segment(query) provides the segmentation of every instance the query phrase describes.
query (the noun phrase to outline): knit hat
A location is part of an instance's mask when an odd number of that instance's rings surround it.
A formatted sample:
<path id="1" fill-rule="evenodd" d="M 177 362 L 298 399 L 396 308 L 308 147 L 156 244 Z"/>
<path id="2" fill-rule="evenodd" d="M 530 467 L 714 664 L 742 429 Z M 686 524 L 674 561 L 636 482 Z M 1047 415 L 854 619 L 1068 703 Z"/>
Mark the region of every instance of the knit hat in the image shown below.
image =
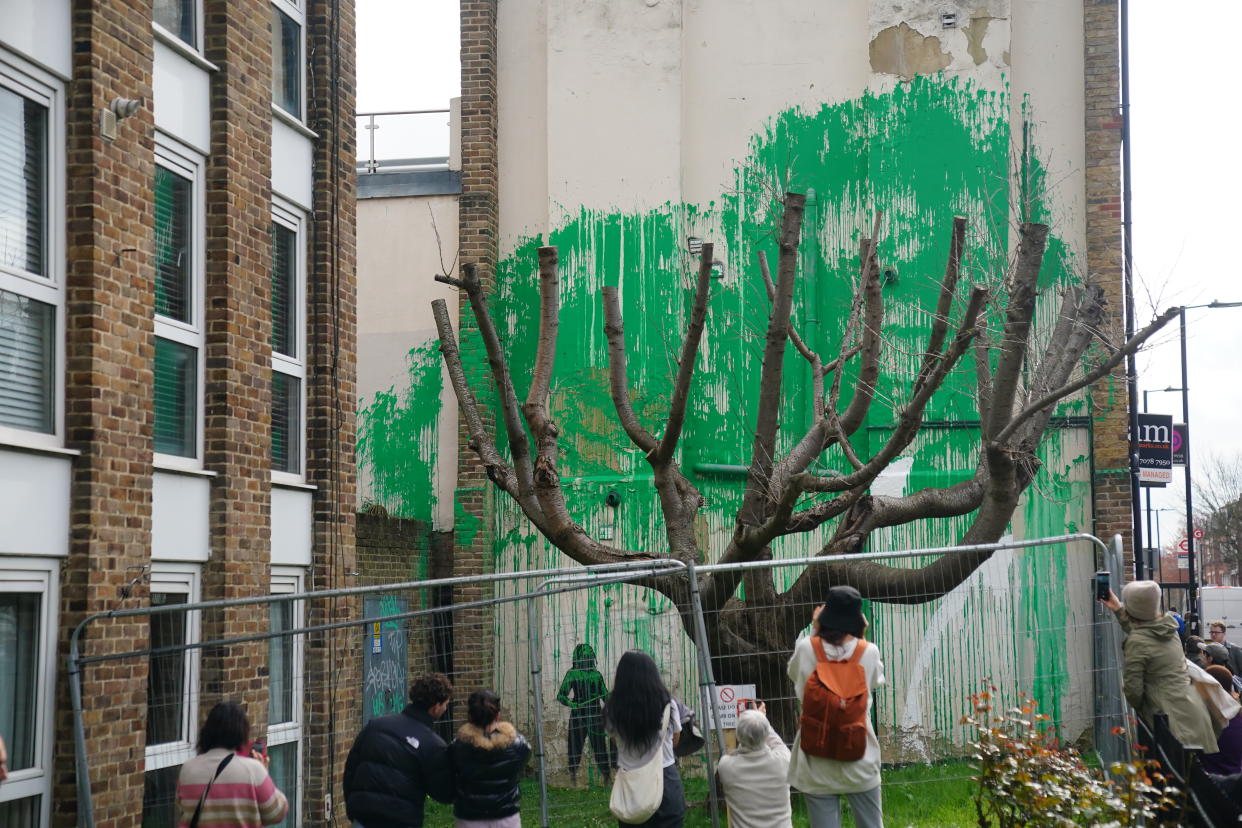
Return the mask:
<path id="1" fill-rule="evenodd" d="M 1214 664 L 1218 665 L 1229 666 L 1229 654 L 1228 650 L 1223 644 L 1212 642 L 1199 645 L 1200 649 L 1212 658 Z"/>
<path id="2" fill-rule="evenodd" d="M 1156 582 L 1148 580 L 1133 581 L 1125 585 L 1122 592 L 1122 601 L 1128 615 L 1135 620 L 1144 621 L 1154 620 L 1158 615 L 1161 595 L 1159 586 Z"/>
<path id="3" fill-rule="evenodd" d="M 818 618 L 820 630 L 836 630 L 858 637 L 862 636 L 867 625 L 866 620 L 861 611 L 862 601 L 860 593 L 852 586 L 837 586 L 830 589 L 823 609 Z"/>

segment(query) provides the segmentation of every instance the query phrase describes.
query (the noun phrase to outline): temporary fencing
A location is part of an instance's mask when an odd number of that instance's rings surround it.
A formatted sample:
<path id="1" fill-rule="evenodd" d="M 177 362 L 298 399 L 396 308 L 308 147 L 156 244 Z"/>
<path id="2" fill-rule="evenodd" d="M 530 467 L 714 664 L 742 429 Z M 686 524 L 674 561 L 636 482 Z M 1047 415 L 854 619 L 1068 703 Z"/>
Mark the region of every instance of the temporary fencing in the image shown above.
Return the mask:
<path id="1" fill-rule="evenodd" d="M 523 782 L 523 824 L 565 826 L 607 824 L 607 785 L 615 764 L 615 749 L 602 730 L 602 693 L 612 686 L 614 666 L 625 651 L 640 648 L 654 657 L 669 688 L 695 712 L 706 742 L 680 764 L 688 801 L 724 825 L 723 804 L 716 801 L 715 762 L 731 745 L 731 725 L 744 698 L 761 698 L 777 731 L 790 741 L 797 724 L 795 689 L 785 673 L 789 654 L 828 585 L 847 579 L 865 594 L 891 593 L 902 602 L 868 601 L 869 639 L 880 649 L 888 682 L 876 691 L 872 718 L 885 764 L 885 801 L 903 796 L 900 766 L 918 765 L 920 784 L 968 779 L 970 695 L 990 685 L 995 705 L 1008 707 L 1030 692 L 1064 742 L 1099 740 L 1121 722 L 1122 707 L 1099 688 L 1116 688 L 1119 650 L 1102 630 L 1116 623 L 1094 603 L 1090 577 L 1104 562 L 1105 546 L 1086 534 L 996 544 L 702 566 L 670 560 L 642 560 L 605 566 L 556 568 L 195 603 L 152 595 L 152 606 L 89 617 L 72 635 L 70 672 L 78 766 L 80 824 L 91 827 L 108 794 L 99 771 L 126 759 L 90 735 L 93 725 L 118 711 L 106 702 L 91 704 L 133 670 L 147 676 L 144 825 L 174 825 L 176 775 L 191 755 L 198 725 L 216 701 L 241 700 L 271 758 L 271 775 L 293 804 L 286 825 L 345 824 L 340 778 L 345 754 L 365 721 L 403 709 L 411 678 L 430 671 L 448 675 L 456 687 L 452 706 L 437 728 L 447 742 L 465 720 L 467 695 L 485 686 L 499 693 L 506 715 L 534 747 L 529 777 Z M 145 622 L 149 641 L 122 653 L 106 651 L 121 626 Z M 956 560 L 974 572 L 961 580 L 948 564 L 920 575 L 925 563 Z M 450 825 L 450 809 L 428 803 L 428 825 Z"/>

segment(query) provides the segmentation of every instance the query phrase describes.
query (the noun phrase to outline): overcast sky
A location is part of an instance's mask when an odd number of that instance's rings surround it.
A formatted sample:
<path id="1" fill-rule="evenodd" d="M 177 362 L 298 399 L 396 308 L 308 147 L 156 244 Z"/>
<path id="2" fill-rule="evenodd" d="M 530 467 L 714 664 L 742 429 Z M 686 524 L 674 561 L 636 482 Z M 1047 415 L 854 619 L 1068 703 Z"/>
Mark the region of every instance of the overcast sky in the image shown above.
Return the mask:
<path id="1" fill-rule="evenodd" d="M 1174 6 L 1131 1 L 1131 48 L 1135 276 L 1139 326 L 1169 305 L 1242 300 L 1242 266 L 1227 250 L 1240 228 L 1235 225 L 1242 174 L 1238 159 L 1237 77 L 1224 58 L 1236 50 L 1235 33 L 1242 29 L 1242 4 L 1234 0 L 1194 0 L 1194 14 L 1177 13 Z M 358 36 L 358 112 L 443 108 L 459 93 L 458 8 L 456 0 L 357 0 Z M 1200 466 L 1207 456 L 1242 454 L 1242 308 L 1187 311 L 1192 460 Z M 1176 325 L 1139 359 L 1139 390 L 1181 386 L 1180 355 Z M 448 151 L 443 117 L 423 116 L 422 144 L 397 154 L 428 155 Z M 1181 396 L 1177 393 L 1149 394 L 1151 412 L 1181 415 Z M 1183 490 L 1179 483 L 1156 492 L 1156 506 L 1182 510 Z M 1180 525 L 1178 515 L 1164 511 L 1161 522 L 1163 541 L 1172 542 Z M 376 134 L 396 137 L 400 131 L 391 128 Z M 368 135 L 359 133 L 360 147 L 365 150 Z"/>

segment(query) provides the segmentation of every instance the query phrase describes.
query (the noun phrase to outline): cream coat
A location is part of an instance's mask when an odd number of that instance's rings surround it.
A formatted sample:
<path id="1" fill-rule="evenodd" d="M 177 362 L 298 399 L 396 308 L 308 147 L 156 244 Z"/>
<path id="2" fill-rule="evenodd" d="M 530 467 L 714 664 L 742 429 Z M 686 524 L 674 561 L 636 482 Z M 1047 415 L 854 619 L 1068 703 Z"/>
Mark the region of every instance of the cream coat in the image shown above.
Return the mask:
<path id="1" fill-rule="evenodd" d="M 1198 745 L 1208 754 L 1218 752 L 1216 735 L 1205 701 L 1192 686 L 1180 640 L 1176 621 L 1169 612 L 1151 621 L 1141 621 L 1130 618 L 1123 606 L 1115 612 L 1126 636 L 1123 643 L 1123 686 L 1125 697 L 1132 707 L 1149 723 L 1156 712 L 1167 713 L 1172 734 L 1184 745 Z"/>
<path id="2" fill-rule="evenodd" d="M 860 660 L 865 672 L 868 688 L 867 737 L 865 753 L 861 759 L 850 763 L 806 755 L 800 748 L 800 730 L 792 748 L 788 780 L 790 785 L 800 791 L 812 794 L 837 794 L 860 793 L 876 788 L 881 783 L 881 766 L 880 747 L 871 722 L 871 707 L 874 702 L 873 693 L 875 688 L 885 683 L 884 672 L 878 649 L 874 643 L 869 642 Z M 815 668 L 816 658 L 809 636 L 798 640 L 787 668 L 787 673 L 793 684 L 798 699 L 801 703 L 807 680 Z M 831 660 L 843 660 L 852 656 L 858 639 L 854 639 L 838 647 L 824 643 L 825 654 Z"/>

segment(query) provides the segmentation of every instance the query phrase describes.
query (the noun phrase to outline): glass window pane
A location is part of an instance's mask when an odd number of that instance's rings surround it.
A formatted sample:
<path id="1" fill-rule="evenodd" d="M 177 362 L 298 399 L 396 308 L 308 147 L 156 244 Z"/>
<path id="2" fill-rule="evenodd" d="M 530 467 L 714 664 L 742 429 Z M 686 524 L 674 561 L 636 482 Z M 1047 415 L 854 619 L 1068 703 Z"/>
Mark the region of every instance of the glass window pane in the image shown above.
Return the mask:
<path id="1" fill-rule="evenodd" d="M 0 593 L 0 733 L 7 747 L 9 756 L 8 765 L 10 772 L 36 766 L 36 730 L 42 595 L 35 593 Z M 0 820 L 0 825 L 10 824 Z"/>
<path id="2" fill-rule="evenodd" d="M 197 349 L 158 337 L 155 341 L 154 412 L 154 430 L 155 452 L 187 457 L 196 457 L 197 395 Z"/>
<path id="3" fill-rule="evenodd" d="M 188 44 L 197 48 L 195 33 L 196 25 L 196 13 L 194 0 L 154 0 L 153 20 Z"/>
<path id="4" fill-rule="evenodd" d="M 272 470 L 300 474 L 301 424 L 301 379 L 278 372 L 273 372 L 272 407 Z"/>
<path id="5" fill-rule="evenodd" d="M 171 652 L 151 655 L 148 676 L 148 704 L 147 745 L 153 745 L 181 741 L 187 738 L 184 728 L 186 661 L 186 650 L 178 650 Z M 182 645 L 187 642 L 187 614 L 183 612 L 154 613 L 150 617 L 150 646 L 151 650 Z M 152 592 L 150 598 L 153 607 L 187 603 L 189 597 L 186 593 Z"/>
<path id="6" fill-rule="evenodd" d="M 269 746 L 270 765 L 269 773 L 276 787 L 286 795 L 289 805 L 288 813 L 284 820 L 275 824 L 283 828 L 292 828 L 298 824 L 297 812 L 299 799 L 297 793 L 298 752 L 299 742 L 290 742 L 282 744 Z"/>
<path id="7" fill-rule="evenodd" d="M 40 276 L 46 276 L 47 200 L 47 129 L 48 109 L 7 89 L 0 88 L 0 264 Z"/>
<path id="8" fill-rule="evenodd" d="M 39 828 L 40 823 L 39 818 L 41 807 L 41 797 L 34 796 L 22 799 L 0 803 L 0 826 L 7 828 Z"/>
<path id="9" fill-rule="evenodd" d="M 269 639 L 269 708 L 268 725 L 294 721 L 293 692 L 295 636 L 286 635 Z M 294 602 L 281 602 L 270 605 L 270 633 L 283 632 L 294 628 Z"/>
<path id="10" fill-rule="evenodd" d="M 300 119 L 302 117 L 300 87 L 301 81 L 301 33 L 299 24 L 278 9 L 273 8 L 273 101 L 281 108 Z"/>
<path id="11" fill-rule="evenodd" d="M 296 311 L 296 232 L 278 224 L 273 224 L 272 317 L 272 347 L 275 352 L 294 358 L 298 357 L 295 332 L 299 317 Z"/>
<path id="12" fill-rule="evenodd" d="M 172 766 L 144 773 L 144 786 L 142 824 L 143 828 L 168 828 L 179 824 L 176 797 L 177 782 L 181 766 Z"/>
<path id="13" fill-rule="evenodd" d="M 192 182 L 157 165 L 154 184 L 155 202 L 155 262 L 156 266 L 155 313 L 187 323 L 192 322 L 191 281 L 192 276 L 191 257 Z"/>
<path id="14" fill-rule="evenodd" d="M 55 342 L 55 306 L 0 289 L 0 424 L 51 434 L 54 429 L 53 413 Z"/>

